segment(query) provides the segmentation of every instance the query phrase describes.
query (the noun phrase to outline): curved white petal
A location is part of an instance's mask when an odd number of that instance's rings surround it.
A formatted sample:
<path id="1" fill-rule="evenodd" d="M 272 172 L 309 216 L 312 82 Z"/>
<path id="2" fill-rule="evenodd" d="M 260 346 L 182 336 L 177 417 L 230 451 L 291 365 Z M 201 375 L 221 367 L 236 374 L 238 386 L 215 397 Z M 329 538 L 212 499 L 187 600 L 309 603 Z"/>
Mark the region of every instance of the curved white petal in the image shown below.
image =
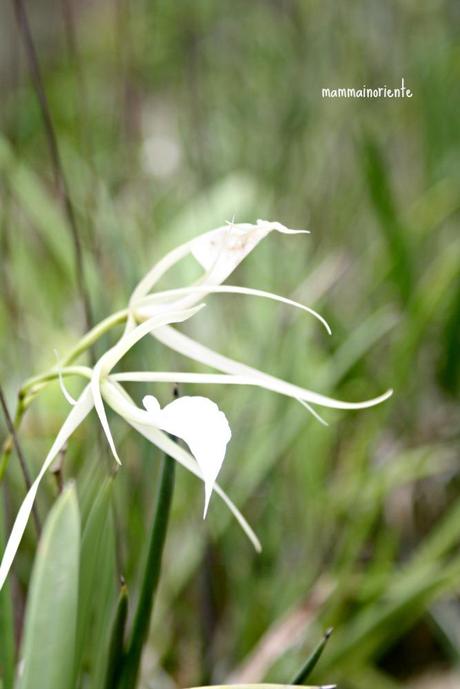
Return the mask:
<path id="1" fill-rule="evenodd" d="M 63 379 L 62 370 L 59 360 L 59 356 L 57 351 L 55 348 L 54 352 L 57 360 L 56 370 L 57 369 L 59 384 L 62 393 L 67 402 L 72 406 L 76 405 L 76 401 L 73 397 L 68 391 L 66 387 Z"/>
<path id="2" fill-rule="evenodd" d="M 311 415 L 319 421 L 322 425 L 327 427 L 329 425 L 313 407 L 303 400 L 301 399 L 297 399 L 297 400 L 302 406 L 308 410 Z"/>
<path id="3" fill-rule="evenodd" d="M 156 397 L 149 395 L 143 398 L 144 406 L 148 412 L 154 425 L 172 435 L 180 438 L 186 442 L 197 462 L 203 476 L 205 487 L 205 493 L 204 518 L 207 511 L 214 484 L 222 465 L 225 455 L 227 445 L 231 437 L 231 431 L 226 416 L 213 401 L 205 397 L 197 396 L 185 396 L 175 400 L 161 409 Z"/>
<path id="4" fill-rule="evenodd" d="M 135 371 L 111 374 L 110 379 L 119 382 L 161 382 L 180 383 L 203 384 L 223 384 L 253 386 L 267 388 L 265 381 L 261 380 L 253 375 L 211 374 L 196 373 L 172 371 L 167 372 L 161 371 Z M 297 398 L 297 401 L 305 408 L 324 426 L 328 426 L 328 424 L 311 405 L 301 399 Z M 278 389 L 274 391 L 279 393 Z"/>
<path id="5" fill-rule="evenodd" d="M 7 543 L 0 566 L 0 591 L 4 583 L 10 569 L 20 543 L 30 515 L 40 482 L 58 454 L 69 438 L 86 417 L 93 407 L 93 401 L 89 384 L 83 391 L 68 415 L 57 436 L 47 456 L 37 477 L 28 492 L 19 510 Z"/>
<path id="6" fill-rule="evenodd" d="M 378 397 L 360 402 L 348 402 L 334 399 L 287 382 L 231 359 L 205 346 L 190 338 L 171 327 L 167 326 L 158 329 L 152 334 L 156 339 L 175 351 L 191 359 L 229 374 L 238 376 L 243 375 L 253 376 L 261 387 L 308 403 L 331 408 L 352 410 L 362 409 L 374 406 L 388 399 L 393 393 L 392 388 Z"/>
<path id="7" fill-rule="evenodd" d="M 161 310 L 173 307 L 178 308 L 191 305 L 187 302 L 181 305 L 181 302 L 171 301 L 175 297 L 187 296 L 197 294 L 197 297 L 213 293 L 228 293 L 259 297 L 279 302 L 302 310 L 312 315 L 322 323 L 329 335 L 332 334 L 331 328 L 325 319 L 315 310 L 300 303 L 276 294 L 262 290 L 257 289 L 226 285 L 210 285 L 204 284 L 183 288 L 173 289 L 160 292 L 150 295 L 137 302 L 132 305 L 135 310 L 141 314 L 151 315 Z"/>

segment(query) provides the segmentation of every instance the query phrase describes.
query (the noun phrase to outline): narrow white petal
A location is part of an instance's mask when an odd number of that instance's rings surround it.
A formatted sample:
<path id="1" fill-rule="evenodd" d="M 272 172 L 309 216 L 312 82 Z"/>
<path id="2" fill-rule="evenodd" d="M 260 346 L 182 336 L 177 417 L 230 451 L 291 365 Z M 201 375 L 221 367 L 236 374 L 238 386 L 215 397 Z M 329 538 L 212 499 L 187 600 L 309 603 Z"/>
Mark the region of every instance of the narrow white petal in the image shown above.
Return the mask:
<path id="1" fill-rule="evenodd" d="M 104 365 L 104 355 L 95 366 L 91 380 L 90 385 L 92 392 L 94 402 L 94 406 L 103 430 L 109 445 L 111 451 L 117 463 L 121 466 L 121 461 L 119 457 L 111 431 L 104 405 L 101 393 L 101 388 L 102 372 Z"/>
<path id="2" fill-rule="evenodd" d="M 298 229 L 292 229 L 288 228 L 280 223 L 276 221 L 270 221 L 258 219 L 256 224 L 260 227 L 267 227 L 271 230 L 275 230 L 283 234 L 293 235 L 298 234 L 310 234 L 310 230 Z"/>
<path id="3" fill-rule="evenodd" d="M 60 430 L 47 456 L 37 477 L 28 492 L 19 510 L 5 549 L 0 566 L 0 591 L 3 585 L 10 569 L 20 543 L 29 518 L 40 482 L 58 454 L 72 434 L 90 412 L 93 406 L 93 402 L 90 388 L 88 385 L 84 390 L 71 410 Z"/>
<path id="4" fill-rule="evenodd" d="M 249 376 L 239 376 L 224 374 L 218 374 L 196 373 L 173 371 L 135 371 L 133 372 L 123 372 L 111 374 L 110 379 L 119 382 L 161 382 L 180 383 L 203 384 L 226 384 L 263 386 L 259 380 Z"/>
<path id="5" fill-rule="evenodd" d="M 189 358 L 232 375 L 246 375 L 251 376 L 260 381 L 261 387 L 316 405 L 340 409 L 361 409 L 374 406 L 389 398 L 394 392 L 390 389 L 378 397 L 361 402 L 347 402 L 334 399 L 295 385 L 282 380 L 224 356 L 210 349 L 170 327 L 158 328 L 152 335 L 168 347 Z"/>
<path id="6" fill-rule="evenodd" d="M 134 345 L 157 328 L 165 326 L 172 323 L 179 323 L 188 320 L 204 308 L 205 304 L 201 304 L 192 308 L 184 309 L 176 309 L 163 313 L 156 314 L 144 322 L 139 325 L 133 330 L 120 338 L 120 340 L 100 359 L 103 360 L 104 372 L 108 373 Z"/>
<path id="7" fill-rule="evenodd" d="M 273 293 L 262 290 L 255 289 L 236 286 L 223 285 L 210 285 L 205 284 L 182 288 L 169 290 L 150 295 L 140 301 L 133 304 L 133 308 L 141 314 L 158 313 L 159 308 L 171 308 L 171 299 L 196 293 L 198 295 L 214 293 L 229 293 L 260 297 L 286 304 L 304 311 L 312 315 L 322 323 L 329 335 L 331 335 L 331 328 L 325 319 L 315 310 L 300 303 Z M 179 302 L 173 302 L 176 306 L 182 304 Z"/>
<path id="8" fill-rule="evenodd" d="M 149 272 L 144 276 L 133 291 L 130 302 L 136 301 L 147 294 L 164 274 L 179 261 L 190 253 L 192 240 L 177 247 L 170 252 L 151 268 Z"/>
<path id="9" fill-rule="evenodd" d="M 76 401 L 73 397 L 68 391 L 64 383 L 62 373 L 62 369 L 59 363 L 59 356 L 57 351 L 55 348 L 54 352 L 57 360 L 57 366 L 56 366 L 60 388 L 63 395 L 67 402 L 72 406 L 76 405 Z"/>
<path id="10" fill-rule="evenodd" d="M 150 415 L 152 423 L 162 430 L 185 441 L 190 449 L 200 468 L 205 483 L 205 495 L 204 518 L 206 514 L 215 481 L 221 468 L 225 455 L 227 445 L 231 437 L 231 432 L 226 416 L 213 401 L 205 397 L 199 396 L 185 396 L 173 401 L 161 409 L 155 397 L 149 395 L 143 398 L 143 403 Z"/>
<path id="11" fill-rule="evenodd" d="M 296 400 L 313 415 L 322 425 L 327 426 L 329 425 L 320 415 L 313 407 L 303 400 L 301 399 Z"/>
<path id="12" fill-rule="evenodd" d="M 221 384 L 254 386 L 264 388 L 266 387 L 262 381 L 253 376 L 247 375 L 211 374 L 207 374 L 171 371 L 172 372 L 162 372 L 138 371 L 136 372 L 124 372 L 110 375 L 110 379 L 119 382 L 159 382 L 201 384 Z M 329 425 L 312 406 L 297 397 L 297 401 L 309 411 L 322 425 L 327 426 Z"/>

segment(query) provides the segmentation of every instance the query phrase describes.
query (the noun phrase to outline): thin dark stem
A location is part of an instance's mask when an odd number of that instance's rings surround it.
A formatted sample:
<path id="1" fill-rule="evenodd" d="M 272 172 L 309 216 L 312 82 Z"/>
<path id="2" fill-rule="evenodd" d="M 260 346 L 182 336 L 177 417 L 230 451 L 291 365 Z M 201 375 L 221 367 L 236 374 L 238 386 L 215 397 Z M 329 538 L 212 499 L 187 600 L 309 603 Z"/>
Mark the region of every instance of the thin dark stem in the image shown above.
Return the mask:
<path id="1" fill-rule="evenodd" d="M 13 440 L 13 442 L 24 478 L 27 491 L 31 488 L 32 482 L 28 468 L 16 431 L 14 424 L 10 415 L 2 387 L 0 384 L 0 402 L 8 431 Z M 38 536 L 40 536 L 41 530 L 41 524 L 35 503 L 32 510 L 33 519 Z"/>
<path id="2" fill-rule="evenodd" d="M 90 127 L 85 126 L 87 119 L 88 104 L 87 99 L 87 92 L 85 80 L 80 57 L 77 32 L 75 26 L 75 19 L 73 5 L 73 0 L 61 0 L 61 4 L 65 38 L 70 62 L 75 75 L 77 91 L 78 128 L 81 148 L 88 164 L 94 173 L 92 162 L 92 153 L 89 138 Z"/>
<path id="3" fill-rule="evenodd" d="M 59 151 L 58 143 L 44 86 L 37 53 L 35 47 L 25 6 L 23 0 L 12 0 L 18 29 L 23 41 L 33 84 L 39 104 L 51 160 L 55 182 L 62 195 L 66 217 L 70 230 L 74 248 L 77 286 L 83 307 L 86 329 L 91 329 L 93 322 L 92 311 L 88 293 L 85 287 L 83 256 L 81 241 L 74 208 L 69 192 Z"/>

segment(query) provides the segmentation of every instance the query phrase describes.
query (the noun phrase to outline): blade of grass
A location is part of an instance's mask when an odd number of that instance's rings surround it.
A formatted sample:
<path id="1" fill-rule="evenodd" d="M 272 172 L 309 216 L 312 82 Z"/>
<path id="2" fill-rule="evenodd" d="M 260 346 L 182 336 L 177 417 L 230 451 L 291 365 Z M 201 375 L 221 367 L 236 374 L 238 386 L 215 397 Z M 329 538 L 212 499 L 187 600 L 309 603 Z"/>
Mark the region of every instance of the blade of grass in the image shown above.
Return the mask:
<path id="1" fill-rule="evenodd" d="M 134 620 L 131 637 L 126 655 L 124 659 L 121 679 L 119 685 L 120 689 L 131 689 L 136 686 L 136 681 L 138 676 L 143 646 L 148 634 L 152 609 L 160 575 L 163 549 L 165 541 L 174 487 L 175 461 L 165 455 L 162 460 L 161 474 L 158 489 L 149 544 L 143 574 L 142 586 Z"/>
<path id="2" fill-rule="evenodd" d="M 333 628 L 329 628 L 324 634 L 322 638 L 305 663 L 290 683 L 293 685 L 302 685 L 308 679 L 319 660 L 330 637 L 333 631 Z"/>
<path id="3" fill-rule="evenodd" d="M 104 689 L 116 689 L 117 683 L 121 670 L 123 655 L 124 638 L 128 609 L 128 592 L 124 580 L 121 585 L 117 606 L 111 629 L 108 653 L 107 670 L 104 685 Z"/>
<path id="4" fill-rule="evenodd" d="M 409 299 L 412 291 L 413 281 L 413 268 L 410 248 L 407 241 L 408 231 L 403 225 L 396 208 L 385 161 L 381 151 L 375 140 L 368 138 L 364 141 L 362 149 L 363 166 L 367 180 L 370 195 L 382 233 L 387 244 L 391 266 L 391 276 L 400 293 L 401 299 L 405 304 Z"/>

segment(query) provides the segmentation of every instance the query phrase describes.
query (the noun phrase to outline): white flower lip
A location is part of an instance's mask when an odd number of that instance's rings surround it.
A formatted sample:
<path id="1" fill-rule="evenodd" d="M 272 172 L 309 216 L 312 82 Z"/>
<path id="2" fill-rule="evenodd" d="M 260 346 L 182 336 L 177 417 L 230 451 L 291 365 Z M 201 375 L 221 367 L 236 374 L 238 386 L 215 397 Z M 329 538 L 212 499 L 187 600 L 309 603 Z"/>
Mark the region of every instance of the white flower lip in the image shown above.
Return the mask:
<path id="1" fill-rule="evenodd" d="M 185 441 L 196 460 L 204 479 L 205 491 L 205 501 L 203 519 L 206 515 L 214 484 L 224 460 L 227 445 L 231 438 L 231 432 L 229 424 L 225 415 L 214 402 L 203 396 L 186 396 L 178 398 L 161 409 L 157 399 L 151 395 L 144 396 L 143 403 L 151 418 L 153 425 L 164 431 Z"/>

